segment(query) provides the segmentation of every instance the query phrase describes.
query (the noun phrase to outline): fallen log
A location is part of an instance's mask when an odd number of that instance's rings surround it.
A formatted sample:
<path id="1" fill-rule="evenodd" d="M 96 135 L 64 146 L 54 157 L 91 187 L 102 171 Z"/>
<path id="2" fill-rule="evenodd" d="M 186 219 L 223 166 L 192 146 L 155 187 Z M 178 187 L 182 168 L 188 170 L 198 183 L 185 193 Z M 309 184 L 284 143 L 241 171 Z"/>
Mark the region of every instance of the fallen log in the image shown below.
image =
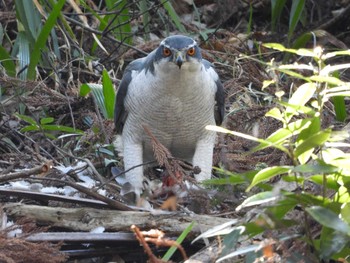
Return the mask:
<path id="1" fill-rule="evenodd" d="M 19 203 L 7 204 L 3 208 L 7 215 L 16 219 L 23 217 L 33 219 L 38 223 L 44 225 L 49 225 L 52 227 L 59 227 L 75 231 L 90 231 L 97 227 L 103 226 L 108 231 L 130 231 L 131 225 L 137 225 L 141 230 L 153 229 L 155 228 L 164 231 L 167 235 L 176 236 L 180 234 L 194 221 L 196 223 L 191 232 L 192 237 L 193 237 L 218 225 L 231 221 L 233 219 L 229 219 L 206 215 L 201 215 L 179 212 L 168 212 L 159 210 L 155 210 L 151 212 L 127 211 L 123 211 L 89 208 L 72 208 L 52 207 L 32 205 L 27 205 Z"/>

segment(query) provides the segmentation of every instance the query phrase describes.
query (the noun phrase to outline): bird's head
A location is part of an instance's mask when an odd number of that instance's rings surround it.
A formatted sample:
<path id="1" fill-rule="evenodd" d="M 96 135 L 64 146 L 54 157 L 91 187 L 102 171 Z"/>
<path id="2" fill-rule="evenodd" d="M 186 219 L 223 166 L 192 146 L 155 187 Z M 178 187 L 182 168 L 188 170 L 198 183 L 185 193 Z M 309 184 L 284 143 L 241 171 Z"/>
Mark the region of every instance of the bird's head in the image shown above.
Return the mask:
<path id="1" fill-rule="evenodd" d="M 178 35 L 168 37 L 161 42 L 156 52 L 155 57 L 155 61 L 165 67 L 172 67 L 176 66 L 180 69 L 183 68 L 187 68 L 189 69 L 198 67 L 200 65 L 202 58 L 201 53 L 196 41 L 189 37 Z"/>

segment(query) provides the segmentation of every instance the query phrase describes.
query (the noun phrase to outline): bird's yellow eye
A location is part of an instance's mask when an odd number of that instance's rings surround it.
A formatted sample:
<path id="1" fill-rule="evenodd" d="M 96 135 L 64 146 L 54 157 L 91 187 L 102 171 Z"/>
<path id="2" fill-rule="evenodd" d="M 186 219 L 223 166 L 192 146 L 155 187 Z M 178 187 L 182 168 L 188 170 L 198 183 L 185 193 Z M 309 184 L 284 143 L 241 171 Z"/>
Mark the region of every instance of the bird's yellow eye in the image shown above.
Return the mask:
<path id="1" fill-rule="evenodd" d="M 196 52 L 195 48 L 194 47 L 190 47 L 192 48 L 188 49 L 187 54 L 190 56 L 194 56 Z"/>
<path id="2" fill-rule="evenodd" d="M 163 55 L 167 57 L 171 55 L 172 53 L 170 49 L 165 47 L 164 47 L 163 51 Z"/>

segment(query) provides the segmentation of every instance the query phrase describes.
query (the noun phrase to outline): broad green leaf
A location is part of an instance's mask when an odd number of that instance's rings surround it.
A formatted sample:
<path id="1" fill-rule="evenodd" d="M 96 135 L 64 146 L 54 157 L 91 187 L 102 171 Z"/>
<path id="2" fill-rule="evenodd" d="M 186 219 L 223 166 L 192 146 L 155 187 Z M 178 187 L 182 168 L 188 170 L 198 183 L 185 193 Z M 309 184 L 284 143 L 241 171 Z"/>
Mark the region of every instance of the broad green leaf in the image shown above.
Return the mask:
<path id="1" fill-rule="evenodd" d="M 245 199 L 242 204 L 237 207 L 236 210 L 237 211 L 241 210 L 243 208 L 258 205 L 266 203 L 277 200 L 279 197 L 276 192 L 270 191 L 264 191 L 266 192 L 261 192 Z"/>
<path id="2" fill-rule="evenodd" d="M 89 85 L 85 83 L 81 85 L 80 88 L 79 96 L 85 97 L 85 95 L 86 97 L 89 92 L 90 94 L 91 89 Z"/>
<path id="3" fill-rule="evenodd" d="M 181 244 L 190 232 L 192 229 L 195 223 L 196 222 L 191 222 L 181 234 L 176 241 L 178 243 L 176 244 Z M 172 246 L 163 257 L 162 260 L 165 261 L 169 261 L 170 259 L 177 249 L 176 247 Z"/>
<path id="4" fill-rule="evenodd" d="M 56 4 L 53 7 L 47 19 L 45 24 L 40 32 L 40 33 L 35 43 L 34 48 L 31 53 L 30 58 L 30 62 L 28 68 L 28 79 L 34 80 L 36 72 L 35 69 L 41 57 L 41 53 L 46 44 L 46 42 L 49 36 L 52 29 L 55 25 L 57 17 L 59 16 L 62 8 L 65 2 L 65 0 L 58 0 Z"/>
<path id="5" fill-rule="evenodd" d="M 48 118 L 43 118 L 40 120 L 40 124 L 44 125 L 42 124 L 48 124 L 54 122 L 54 118 L 50 117 L 46 117 Z"/>
<path id="6" fill-rule="evenodd" d="M 276 107 L 272 109 L 265 114 L 265 116 L 268 116 L 274 118 L 283 122 L 284 122 L 284 120 L 283 116 L 281 112 L 281 111 L 277 108 Z"/>
<path id="7" fill-rule="evenodd" d="M 313 207 L 306 208 L 306 211 L 318 222 L 322 225 L 329 228 L 333 229 L 342 233 L 348 235 L 350 234 L 350 228 L 348 224 L 341 220 L 337 214 L 330 210 L 324 207 L 318 206 L 311 206 Z"/>
<path id="8" fill-rule="evenodd" d="M 279 200 L 275 203 L 269 207 L 267 209 L 267 214 L 272 215 L 277 219 L 282 220 L 285 215 L 291 210 L 296 207 L 299 203 L 298 201 L 289 198 L 288 199 L 288 195 L 284 195 L 286 198 Z"/>
<path id="9" fill-rule="evenodd" d="M 233 219 L 229 221 L 219 225 L 213 227 L 202 233 L 191 242 L 192 244 L 199 240 L 200 239 L 205 238 L 214 237 L 222 235 L 225 235 L 231 232 L 235 229 L 237 229 L 237 225 L 238 221 L 237 219 Z M 240 227 L 241 231 L 244 231 L 244 227 Z"/>
<path id="10" fill-rule="evenodd" d="M 15 114 L 17 117 L 27 122 L 32 125 L 37 125 L 37 122 L 32 118 L 28 116 L 20 114 Z"/>
<path id="11" fill-rule="evenodd" d="M 323 173 L 334 173 L 339 171 L 339 168 L 335 166 L 325 163 L 326 164 L 319 163 L 315 163 L 317 164 L 306 164 L 295 166 L 291 169 L 291 172 L 300 173 L 310 173 L 314 174 Z"/>
<path id="12" fill-rule="evenodd" d="M 104 68 L 102 75 L 103 89 L 104 103 L 106 110 L 107 115 L 106 118 L 109 119 L 113 119 L 114 117 L 114 112 L 115 96 L 115 92 L 114 87 L 110 78 L 107 71 Z"/>
<path id="13" fill-rule="evenodd" d="M 330 129 L 326 129 L 328 130 L 321 131 L 313 135 L 305 140 L 299 145 L 296 148 L 294 153 L 295 157 L 297 157 L 309 150 L 314 148 L 317 147 L 321 146 L 327 141 L 331 134 L 331 130 Z"/>
<path id="14" fill-rule="evenodd" d="M 291 104 L 287 102 L 282 101 L 278 101 L 277 103 L 286 107 L 295 109 L 295 111 L 300 113 L 307 114 L 313 116 L 316 114 L 315 109 L 314 111 L 311 107 L 298 105 Z"/>
<path id="15" fill-rule="evenodd" d="M 18 45 L 18 55 L 17 53 L 18 59 L 18 65 L 19 69 L 17 73 L 18 77 L 22 80 L 26 80 L 28 76 L 28 71 L 27 67 L 30 62 L 30 44 L 27 38 L 25 33 L 23 31 L 19 31 L 16 40 L 16 45 Z"/>
<path id="16" fill-rule="evenodd" d="M 250 253 L 254 254 L 250 256 L 255 259 L 256 259 L 261 257 L 261 253 L 257 253 L 263 248 L 261 245 L 257 244 L 258 245 L 253 245 L 245 246 L 242 248 L 240 248 L 234 252 L 231 253 L 218 259 L 216 262 L 217 263 L 218 263 L 225 260 L 230 259 L 236 256 L 243 255 Z M 236 262 L 231 260 L 232 261 L 225 261 L 228 262 Z"/>
<path id="17" fill-rule="evenodd" d="M 323 260 L 327 260 L 328 261 L 335 253 L 339 252 L 348 244 L 350 240 L 349 236 L 343 234 L 343 233 L 327 228 L 323 228 L 322 231 L 320 241 L 320 256 Z"/>
<path id="18" fill-rule="evenodd" d="M 347 117 L 347 113 L 344 96 L 334 96 L 332 101 L 335 109 L 336 115 L 336 119 L 339 121 L 344 122 Z M 350 95 L 350 92 L 349 93 Z"/>
<path id="19" fill-rule="evenodd" d="M 310 124 L 309 126 L 304 128 L 300 133 L 296 140 L 296 144 L 295 144 L 297 147 L 303 143 L 306 140 L 315 134 L 317 134 L 320 130 L 321 126 L 319 117 L 315 117 L 311 119 Z M 313 152 L 313 149 L 308 149 L 310 150 L 306 151 L 299 156 L 298 159 L 301 164 L 305 164 L 308 161 L 311 156 Z"/>
<path id="20" fill-rule="evenodd" d="M 11 57 L 9 53 L 7 51 L 3 46 L 0 46 L 0 61 L 1 65 L 5 68 L 7 75 L 14 77 L 16 74 L 16 67 L 14 61 Z"/>
<path id="21" fill-rule="evenodd" d="M 234 249 L 237 243 L 239 238 L 240 238 L 242 233 L 241 229 L 234 229 L 231 233 L 227 234 L 223 239 L 223 249 L 221 253 L 221 256 L 224 256 Z"/>
<path id="22" fill-rule="evenodd" d="M 312 98 L 315 93 L 316 89 L 316 84 L 314 83 L 305 83 L 297 88 L 297 89 L 293 94 L 291 98 L 289 99 L 288 103 L 294 105 L 303 106 Z M 291 110 L 287 108 L 287 112 L 289 110 Z"/>
<path id="23" fill-rule="evenodd" d="M 107 111 L 105 103 L 105 98 L 103 93 L 104 93 L 103 89 L 103 85 L 99 84 L 91 83 L 87 83 L 89 84 L 83 84 L 81 87 L 80 94 L 84 95 L 91 91 L 92 95 L 96 102 L 104 117 L 105 118 L 107 119 L 108 117 Z M 87 85 L 88 85 L 88 87 L 84 86 Z M 90 90 L 88 88 L 89 86 Z"/>
<path id="24" fill-rule="evenodd" d="M 226 178 L 221 178 L 205 180 L 204 182 L 201 182 L 205 185 L 229 185 L 227 184 L 233 185 L 238 184 L 247 183 L 247 182 L 242 175 L 231 175 Z"/>
<path id="25" fill-rule="evenodd" d="M 16 12 L 16 17 L 23 28 L 25 30 L 20 30 L 25 33 L 27 41 L 32 45 L 34 45 L 35 41 L 36 41 L 38 36 L 41 29 L 41 19 L 40 14 L 32 1 L 15 0 Z"/>
<path id="26" fill-rule="evenodd" d="M 350 203 L 346 203 L 341 206 L 341 217 L 346 223 L 350 224 Z"/>
<path id="27" fill-rule="evenodd" d="M 21 130 L 21 132 L 36 131 L 40 131 L 40 127 L 37 125 L 30 125 L 23 127 Z"/>
<path id="28" fill-rule="evenodd" d="M 273 166 L 264 169 L 260 171 L 255 175 L 251 184 L 247 189 L 246 191 L 250 191 L 252 187 L 253 187 L 262 182 L 272 178 L 273 177 L 281 174 L 288 173 L 292 167 L 290 166 Z"/>
<path id="29" fill-rule="evenodd" d="M 305 0 L 293 0 L 292 3 L 291 11 L 289 19 L 289 26 L 288 37 L 288 41 L 291 39 L 292 35 L 294 32 L 297 24 L 300 20 L 304 7 L 305 3 Z"/>
<path id="30" fill-rule="evenodd" d="M 337 182 L 334 177 L 334 175 L 330 175 L 318 174 L 316 175 L 314 175 L 309 178 L 310 180 L 311 181 L 318 184 L 322 186 L 324 185 L 329 189 L 338 190 L 340 185 Z M 327 171 L 319 171 L 322 173 L 327 173 Z"/>

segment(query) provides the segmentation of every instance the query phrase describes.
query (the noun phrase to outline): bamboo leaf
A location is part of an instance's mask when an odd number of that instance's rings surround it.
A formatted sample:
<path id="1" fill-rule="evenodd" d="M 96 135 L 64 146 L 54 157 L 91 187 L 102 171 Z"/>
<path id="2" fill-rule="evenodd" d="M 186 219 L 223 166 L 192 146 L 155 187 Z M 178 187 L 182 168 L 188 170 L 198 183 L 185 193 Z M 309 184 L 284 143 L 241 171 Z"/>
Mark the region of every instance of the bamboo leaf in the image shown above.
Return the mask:
<path id="1" fill-rule="evenodd" d="M 41 52 L 44 47 L 52 29 L 54 26 L 63 6 L 65 2 L 65 0 L 58 0 L 58 1 L 54 6 L 49 16 L 38 37 L 33 50 L 30 57 L 30 62 L 28 68 L 28 75 L 27 73 L 28 79 L 34 80 L 36 74 L 35 69 L 41 57 Z"/>
<path id="2" fill-rule="evenodd" d="M 114 117 L 115 94 L 115 92 L 114 87 L 110 78 L 107 71 L 104 68 L 102 75 L 103 89 L 104 103 L 106 110 L 107 118 L 109 119 L 113 119 Z"/>
<path id="3" fill-rule="evenodd" d="M 283 174 L 289 172 L 292 167 L 288 166 L 274 166 L 272 167 L 268 167 L 258 172 L 254 177 L 250 186 L 246 189 L 247 192 L 251 190 L 251 188 L 252 188 L 258 184 L 271 178 L 277 175 Z"/>

